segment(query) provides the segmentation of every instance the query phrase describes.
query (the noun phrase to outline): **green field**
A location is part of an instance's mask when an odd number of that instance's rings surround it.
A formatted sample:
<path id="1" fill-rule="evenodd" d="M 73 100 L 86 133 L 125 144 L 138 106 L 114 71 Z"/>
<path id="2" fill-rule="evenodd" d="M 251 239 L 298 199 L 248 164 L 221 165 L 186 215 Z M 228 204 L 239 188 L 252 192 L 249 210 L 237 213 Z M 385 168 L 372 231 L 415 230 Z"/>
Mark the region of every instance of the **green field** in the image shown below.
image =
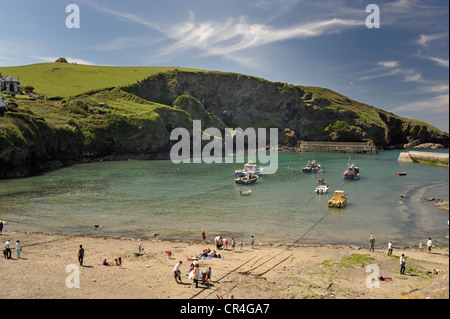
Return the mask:
<path id="1" fill-rule="evenodd" d="M 26 86 L 33 86 L 37 94 L 48 97 L 66 97 L 78 95 L 87 92 L 107 88 L 126 86 L 136 83 L 158 73 L 177 69 L 181 71 L 201 71 L 196 69 L 169 67 L 123 67 L 101 66 L 84 65 L 67 63 L 42 63 L 29 65 L 10 67 L 0 67 L 0 72 L 5 76 L 12 76 L 20 80 L 22 88 Z"/>

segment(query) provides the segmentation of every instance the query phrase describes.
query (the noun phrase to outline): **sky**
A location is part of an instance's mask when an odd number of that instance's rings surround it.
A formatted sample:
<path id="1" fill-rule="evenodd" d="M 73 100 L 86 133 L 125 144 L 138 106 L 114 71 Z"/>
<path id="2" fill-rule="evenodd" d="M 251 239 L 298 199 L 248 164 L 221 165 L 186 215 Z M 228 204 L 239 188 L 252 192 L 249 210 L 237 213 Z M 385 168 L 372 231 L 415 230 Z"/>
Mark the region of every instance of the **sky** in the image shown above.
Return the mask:
<path id="1" fill-rule="evenodd" d="M 0 66 L 14 66 L 53 61 L 62 56 L 70 62 L 85 64 L 116 66 L 175 66 L 240 73 L 259 77 L 272 81 L 300 85 L 325 87 L 356 100 L 410 119 L 419 119 L 449 133 L 449 0 L 393 0 L 389 1 L 335 0 L 163 0 L 133 0 L 129 1 L 109 0 L 22 0 L 8 1 L 0 0 L 2 4 L 0 8 L 1 33 L 0 40 Z M 76 20 L 72 19 L 74 12 L 65 8 L 73 3 L 79 7 L 79 26 L 70 28 Z M 366 11 L 367 6 L 375 4 L 379 12 L 371 10 Z M 379 21 L 378 27 L 368 28 Z"/>

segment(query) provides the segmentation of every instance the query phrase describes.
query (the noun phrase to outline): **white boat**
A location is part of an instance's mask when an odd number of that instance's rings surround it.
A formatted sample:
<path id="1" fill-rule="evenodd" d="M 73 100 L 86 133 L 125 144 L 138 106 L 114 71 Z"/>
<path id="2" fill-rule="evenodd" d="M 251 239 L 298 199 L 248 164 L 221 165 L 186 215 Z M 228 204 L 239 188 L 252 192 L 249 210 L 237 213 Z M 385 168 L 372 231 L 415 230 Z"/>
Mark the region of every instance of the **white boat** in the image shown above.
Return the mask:
<path id="1" fill-rule="evenodd" d="M 326 185 L 318 185 L 315 190 L 315 193 L 320 194 L 324 194 L 328 193 L 328 189 L 330 188 Z"/>
<path id="2" fill-rule="evenodd" d="M 262 168 L 258 168 L 256 164 L 250 161 L 249 162 L 245 164 L 243 169 L 241 170 L 235 170 L 235 177 L 244 177 L 247 172 L 250 172 L 257 175 L 262 175 Z"/>
<path id="3" fill-rule="evenodd" d="M 347 168 L 344 172 L 343 174 L 344 176 L 344 180 L 355 180 L 359 179 L 360 173 L 361 173 L 361 169 L 358 167 L 352 162 L 352 164 L 350 164 L 350 157 L 349 160 L 347 164 Z"/>
<path id="4" fill-rule="evenodd" d="M 308 162 L 305 167 L 302 168 L 302 172 L 311 173 L 315 173 L 319 171 L 320 171 L 321 165 L 322 164 L 316 164 L 316 161 L 314 160 L 312 161 L 308 161 Z"/>
<path id="5" fill-rule="evenodd" d="M 251 195 L 252 192 L 249 188 L 248 190 L 242 191 L 240 191 L 240 195 L 243 196 L 247 196 Z"/>
<path id="6" fill-rule="evenodd" d="M 242 176 L 235 178 L 235 183 L 240 184 L 252 184 L 256 182 L 258 180 L 259 176 L 251 172 L 247 172 L 243 175 L 245 176 Z"/>

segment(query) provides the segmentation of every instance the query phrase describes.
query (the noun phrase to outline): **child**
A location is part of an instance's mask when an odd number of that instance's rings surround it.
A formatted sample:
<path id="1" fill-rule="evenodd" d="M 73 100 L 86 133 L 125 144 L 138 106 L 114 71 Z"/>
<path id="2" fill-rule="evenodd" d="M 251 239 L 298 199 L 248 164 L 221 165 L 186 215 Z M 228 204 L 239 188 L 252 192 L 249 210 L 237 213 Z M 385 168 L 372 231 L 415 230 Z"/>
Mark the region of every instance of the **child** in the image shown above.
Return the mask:
<path id="1" fill-rule="evenodd" d="M 253 250 L 254 246 L 253 248 L 254 244 L 254 236 L 251 236 L 250 244 L 251 244 Z"/>
<path id="2" fill-rule="evenodd" d="M 166 254 L 168 259 L 171 259 L 172 253 L 170 250 L 165 251 Z"/>
<path id="3" fill-rule="evenodd" d="M 211 279 L 212 271 L 210 266 L 206 271 L 206 274 L 205 281 L 208 281 L 208 279 L 211 284 Z"/>
<path id="4" fill-rule="evenodd" d="M 241 239 L 240 244 L 240 248 L 242 251 L 243 246 L 243 242 Z"/>
<path id="5" fill-rule="evenodd" d="M 392 254 L 393 250 L 392 245 L 392 241 L 389 241 L 388 246 L 388 256 L 390 256 Z"/>
<path id="6" fill-rule="evenodd" d="M 120 256 L 118 259 L 118 266 L 122 266 L 122 260 Z"/>
<path id="7" fill-rule="evenodd" d="M 228 246 L 228 240 L 226 239 L 224 239 L 224 249 L 228 249 L 227 244 Z"/>
<path id="8" fill-rule="evenodd" d="M 231 245 L 232 247 L 232 249 L 234 252 L 236 243 L 234 237 L 232 237 Z"/>
<path id="9" fill-rule="evenodd" d="M 419 249 L 422 253 L 423 249 L 423 246 L 421 242 L 419 244 Z"/>

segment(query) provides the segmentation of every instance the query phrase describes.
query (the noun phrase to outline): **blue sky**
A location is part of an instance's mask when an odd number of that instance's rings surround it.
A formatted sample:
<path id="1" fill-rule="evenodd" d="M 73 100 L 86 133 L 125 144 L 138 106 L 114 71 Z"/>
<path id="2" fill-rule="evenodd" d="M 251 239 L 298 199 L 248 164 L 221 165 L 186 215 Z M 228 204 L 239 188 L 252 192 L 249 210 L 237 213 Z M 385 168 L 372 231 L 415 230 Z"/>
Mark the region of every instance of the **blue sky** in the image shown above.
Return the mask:
<path id="1" fill-rule="evenodd" d="M 15 0 L 2 3 L 0 11 L 1 30 L 0 45 L 0 66 L 11 66 L 52 61 L 61 56 L 78 63 L 117 66 L 179 66 L 248 74 L 274 81 L 330 88 L 348 97 L 405 117 L 423 120 L 445 131 L 449 132 L 449 2 L 445 0 L 397 0 L 387 1 L 329 0 L 258 0 L 254 1 L 236 0 L 139 0 L 129 1 L 107 0 Z M 365 22 L 368 15 L 365 11 L 368 4 L 377 4 L 380 10 L 380 28 L 367 28 Z M 67 28 L 65 22 L 68 15 L 65 7 L 74 3 L 80 7 L 80 28 Z"/>

